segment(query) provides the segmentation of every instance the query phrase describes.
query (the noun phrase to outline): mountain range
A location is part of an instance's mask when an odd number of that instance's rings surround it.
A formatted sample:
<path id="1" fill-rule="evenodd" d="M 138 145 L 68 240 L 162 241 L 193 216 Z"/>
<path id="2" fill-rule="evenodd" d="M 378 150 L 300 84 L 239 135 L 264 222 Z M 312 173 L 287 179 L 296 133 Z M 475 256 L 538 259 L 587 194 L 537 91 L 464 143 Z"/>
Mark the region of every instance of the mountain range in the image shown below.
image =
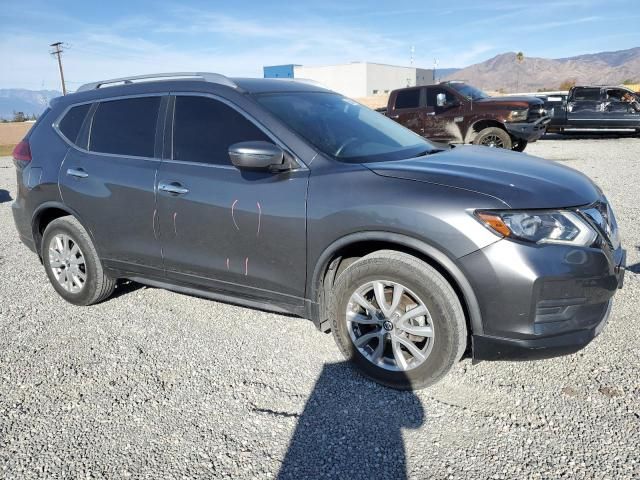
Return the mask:
<path id="1" fill-rule="evenodd" d="M 22 112 L 28 117 L 42 113 L 49 103 L 51 99 L 61 95 L 61 92 L 53 90 L 42 90 L 36 91 L 24 89 L 0 89 L 0 119 L 12 120 L 14 116 L 14 112 Z"/>
<path id="2" fill-rule="evenodd" d="M 620 84 L 625 81 L 640 83 L 640 46 L 625 50 L 588 54 L 565 58 L 549 59 L 524 56 L 523 62 L 518 62 L 516 52 L 511 52 L 500 54 L 486 61 L 463 68 L 444 78 L 446 80 L 464 80 L 480 88 L 496 91 L 513 92 L 534 92 L 540 89 L 555 90 L 560 89 L 560 84 L 566 81 L 582 84 Z"/>

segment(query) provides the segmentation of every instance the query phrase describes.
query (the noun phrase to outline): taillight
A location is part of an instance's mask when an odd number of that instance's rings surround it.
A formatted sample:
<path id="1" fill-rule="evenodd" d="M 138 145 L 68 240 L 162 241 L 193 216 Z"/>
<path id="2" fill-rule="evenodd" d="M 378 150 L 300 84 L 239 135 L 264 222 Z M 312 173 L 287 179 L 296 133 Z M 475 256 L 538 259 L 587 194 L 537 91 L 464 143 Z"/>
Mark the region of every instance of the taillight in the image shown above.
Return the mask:
<path id="1" fill-rule="evenodd" d="M 32 159 L 30 147 L 28 142 L 26 139 L 18 143 L 14 149 L 12 153 L 14 160 L 26 163 L 31 162 Z"/>

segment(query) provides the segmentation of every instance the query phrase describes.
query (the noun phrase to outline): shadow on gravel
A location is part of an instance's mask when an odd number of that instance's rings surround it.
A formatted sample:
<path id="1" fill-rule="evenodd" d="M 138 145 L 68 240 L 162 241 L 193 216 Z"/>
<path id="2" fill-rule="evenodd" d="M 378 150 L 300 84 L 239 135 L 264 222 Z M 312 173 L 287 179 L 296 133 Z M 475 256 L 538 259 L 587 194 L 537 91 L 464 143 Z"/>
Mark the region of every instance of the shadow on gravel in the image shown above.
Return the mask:
<path id="1" fill-rule="evenodd" d="M 636 274 L 640 274 L 640 262 L 638 263 L 636 263 L 629 265 L 626 266 L 626 270 Z M 636 250 L 640 251 L 640 246 L 636 246 L 635 248 Z"/>
<path id="2" fill-rule="evenodd" d="M 3 189 L 0 189 L 0 203 L 3 203 L 8 202 L 13 200 L 13 199 L 8 191 Z"/>
<path id="3" fill-rule="evenodd" d="M 401 432 L 403 428 L 418 428 L 424 423 L 424 411 L 419 399 L 413 392 L 392 390 L 355 375 L 353 369 L 345 362 L 325 365 L 299 420 L 278 476 L 279 480 L 292 479 L 339 478 L 349 479 L 406 478 L 407 474 L 405 449 Z"/>
<path id="4" fill-rule="evenodd" d="M 144 287 L 144 285 L 138 283 L 130 280 L 120 280 L 117 284 L 113 294 L 108 298 L 112 299 L 131 293 Z"/>

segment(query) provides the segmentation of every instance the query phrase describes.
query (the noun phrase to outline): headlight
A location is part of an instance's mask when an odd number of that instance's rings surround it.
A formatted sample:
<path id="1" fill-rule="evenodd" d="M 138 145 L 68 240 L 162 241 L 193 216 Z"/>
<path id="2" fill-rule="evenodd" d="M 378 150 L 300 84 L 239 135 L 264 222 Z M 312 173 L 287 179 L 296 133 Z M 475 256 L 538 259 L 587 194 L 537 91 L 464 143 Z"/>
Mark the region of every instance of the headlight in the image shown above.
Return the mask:
<path id="1" fill-rule="evenodd" d="M 476 211 L 475 215 L 485 226 L 505 237 L 541 244 L 548 243 L 581 246 L 591 246 L 596 239 L 597 235 L 595 230 L 575 212 L 567 211 Z"/>
<path id="2" fill-rule="evenodd" d="M 515 122 L 526 121 L 528 117 L 528 109 L 523 109 L 525 110 L 514 110 L 509 113 L 507 121 L 511 122 Z"/>

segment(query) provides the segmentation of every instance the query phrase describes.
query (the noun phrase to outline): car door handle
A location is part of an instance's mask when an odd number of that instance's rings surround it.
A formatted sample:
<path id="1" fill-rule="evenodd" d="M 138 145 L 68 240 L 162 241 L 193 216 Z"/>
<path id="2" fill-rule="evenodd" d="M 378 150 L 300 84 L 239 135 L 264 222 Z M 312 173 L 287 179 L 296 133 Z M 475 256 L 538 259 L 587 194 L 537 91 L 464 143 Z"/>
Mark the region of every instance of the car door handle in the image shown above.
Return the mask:
<path id="1" fill-rule="evenodd" d="M 435 116 L 436 114 L 436 112 L 427 112 L 426 115 L 429 116 Z"/>
<path id="2" fill-rule="evenodd" d="M 90 175 L 81 168 L 75 169 L 70 167 L 67 171 L 67 175 L 72 176 L 78 178 L 86 178 Z"/>
<path id="3" fill-rule="evenodd" d="M 189 190 L 180 184 L 176 182 L 168 183 L 162 182 L 158 184 L 158 189 L 165 192 L 170 193 L 174 195 L 181 195 L 185 194 L 189 192 Z"/>

